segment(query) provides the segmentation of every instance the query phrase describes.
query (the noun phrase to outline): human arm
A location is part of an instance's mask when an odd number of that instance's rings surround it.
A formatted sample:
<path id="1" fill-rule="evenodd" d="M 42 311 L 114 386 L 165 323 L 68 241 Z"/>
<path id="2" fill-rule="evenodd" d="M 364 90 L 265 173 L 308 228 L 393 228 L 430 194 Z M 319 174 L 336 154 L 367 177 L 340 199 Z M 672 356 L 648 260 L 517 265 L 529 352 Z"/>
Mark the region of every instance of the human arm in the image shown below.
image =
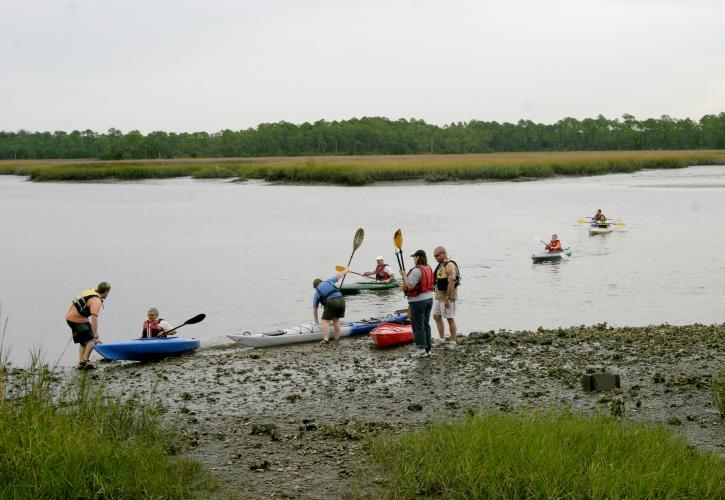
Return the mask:
<path id="1" fill-rule="evenodd" d="M 100 343 L 99 336 L 99 322 L 98 318 L 100 311 L 102 303 L 100 299 L 94 297 L 88 300 L 88 305 L 90 313 L 90 320 L 93 338 L 97 343 Z"/>
<path id="2" fill-rule="evenodd" d="M 449 262 L 446 266 L 446 272 L 448 277 L 448 281 L 444 303 L 444 307 L 447 308 L 449 307 L 451 298 L 454 296 L 455 290 L 455 286 L 457 275 L 457 271 L 456 266 Z"/>
<path id="3" fill-rule="evenodd" d="M 158 326 L 162 331 L 162 334 L 165 336 L 169 334 L 167 332 L 174 329 L 173 328 L 167 321 L 163 319 L 159 321 Z M 175 329 L 171 334 L 172 335 L 176 333 Z"/>
<path id="4" fill-rule="evenodd" d="M 403 280 L 404 290 L 409 291 L 415 288 L 421 278 L 421 272 L 419 268 L 414 268 L 410 271 L 409 275 L 405 273 L 405 271 L 401 270 L 401 275 Z"/>

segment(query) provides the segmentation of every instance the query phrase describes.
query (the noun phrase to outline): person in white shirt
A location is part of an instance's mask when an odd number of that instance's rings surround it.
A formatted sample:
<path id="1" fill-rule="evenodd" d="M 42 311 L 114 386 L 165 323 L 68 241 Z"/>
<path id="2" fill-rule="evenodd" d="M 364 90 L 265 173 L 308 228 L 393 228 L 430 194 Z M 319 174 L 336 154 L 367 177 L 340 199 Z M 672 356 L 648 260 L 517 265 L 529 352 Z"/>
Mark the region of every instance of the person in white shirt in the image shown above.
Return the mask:
<path id="1" fill-rule="evenodd" d="M 384 260 L 382 256 L 378 256 L 376 260 L 376 267 L 373 271 L 361 273 L 365 276 L 375 276 L 376 280 L 384 282 L 389 282 L 394 278 L 394 274 L 392 270 L 389 265 L 385 264 Z"/>

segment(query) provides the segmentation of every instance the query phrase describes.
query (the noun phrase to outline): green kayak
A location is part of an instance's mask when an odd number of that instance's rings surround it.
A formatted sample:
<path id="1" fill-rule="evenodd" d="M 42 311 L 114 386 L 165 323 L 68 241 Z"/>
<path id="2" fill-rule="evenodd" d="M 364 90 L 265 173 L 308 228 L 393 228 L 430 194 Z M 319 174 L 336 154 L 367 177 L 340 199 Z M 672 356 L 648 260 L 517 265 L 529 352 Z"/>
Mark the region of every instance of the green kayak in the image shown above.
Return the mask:
<path id="1" fill-rule="evenodd" d="M 390 282 L 385 282 L 367 281 L 351 283 L 344 283 L 340 288 L 341 292 L 345 295 L 357 294 L 363 291 L 377 291 L 394 289 L 400 287 L 402 283 L 402 280 L 397 279 Z"/>

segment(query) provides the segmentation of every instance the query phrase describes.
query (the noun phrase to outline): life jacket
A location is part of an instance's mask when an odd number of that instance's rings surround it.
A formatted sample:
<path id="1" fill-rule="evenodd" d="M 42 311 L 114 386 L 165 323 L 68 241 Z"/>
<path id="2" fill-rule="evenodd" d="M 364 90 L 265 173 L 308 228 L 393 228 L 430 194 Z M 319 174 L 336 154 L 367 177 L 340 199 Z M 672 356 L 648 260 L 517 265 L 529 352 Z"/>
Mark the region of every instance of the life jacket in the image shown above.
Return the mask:
<path id="1" fill-rule="evenodd" d="M 88 300 L 93 297 L 96 297 L 100 299 L 102 304 L 103 299 L 99 293 L 94 289 L 87 289 L 80 293 L 72 302 L 79 314 L 87 318 L 91 316 Z"/>
<path id="2" fill-rule="evenodd" d="M 319 302 L 325 307 L 328 299 L 337 297 L 342 295 L 339 289 L 334 285 L 326 281 L 325 281 L 318 284 L 316 288 L 319 295 Z"/>
<path id="3" fill-rule="evenodd" d="M 385 267 L 387 267 L 387 264 L 384 264 L 377 266 L 375 270 L 375 278 L 378 280 L 386 280 L 392 277 L 393 275 L 384 271 Z"/>
<path id="4" fill-rule="evenodd" d="M 556 239 L 554 242 L 550 242 L 546 247 L 546 248 L 549 252 L 550 253 L 558 253 L 562 251 L 560 240 Z"/>
<path id="5" fill-rule="evenodd" d="M 146 338 L 147 337 L 158 337 L 160 333 L 164 331 L 159 325 L 163 318 L 158 318 L 150 323 L 147 319 L 144 323 L 142 331 L 142 337 Z"/>
<path id="6" fill-rule="evenodd" d="M 421 279 L 412 290 L 406 291 L 405 295 L 409 297 L 415 297 L 424 293 L 431 292 L 434 290 L 434 278 L 432 269 L 426 265 L 418 265 L 414 267 L 419 269 L 421 273 Z M 409 277 L 412 269 L 408 273 Z"/>
<path id="7" fill-rule="evenodd" d="M 440 291 L 446 291 L 448 286 L 448 278 L 447 274 L 445 270 L 445 266 L 449 263 L 453 263 L 456 267 L 455 289 L 460 285 L 460 270 L 458 265 L 454 260 L 449 260 L 438 264 L 434 272 L 436 289 Z M 444 276 L 439 276 L 439 271 L 442 267 Z"/>

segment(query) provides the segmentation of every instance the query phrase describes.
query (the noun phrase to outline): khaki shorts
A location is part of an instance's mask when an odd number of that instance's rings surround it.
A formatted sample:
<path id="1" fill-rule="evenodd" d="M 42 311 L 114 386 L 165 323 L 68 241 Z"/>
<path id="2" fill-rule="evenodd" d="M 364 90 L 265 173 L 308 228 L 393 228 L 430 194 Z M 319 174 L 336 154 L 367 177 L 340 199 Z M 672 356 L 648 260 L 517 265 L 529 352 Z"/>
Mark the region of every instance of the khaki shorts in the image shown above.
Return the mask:
<path id="1" fill-rule="evenodd" d="M 457 301 L 453 300 L 449 301 L 449 307 L 445 309 L 445 305 L 444 301 L 435 300 L 433 306 L 432 312 L 433 316 L 439 316 L 443 318 L 450 319 L 455 318 L 456 306 Z"/>

